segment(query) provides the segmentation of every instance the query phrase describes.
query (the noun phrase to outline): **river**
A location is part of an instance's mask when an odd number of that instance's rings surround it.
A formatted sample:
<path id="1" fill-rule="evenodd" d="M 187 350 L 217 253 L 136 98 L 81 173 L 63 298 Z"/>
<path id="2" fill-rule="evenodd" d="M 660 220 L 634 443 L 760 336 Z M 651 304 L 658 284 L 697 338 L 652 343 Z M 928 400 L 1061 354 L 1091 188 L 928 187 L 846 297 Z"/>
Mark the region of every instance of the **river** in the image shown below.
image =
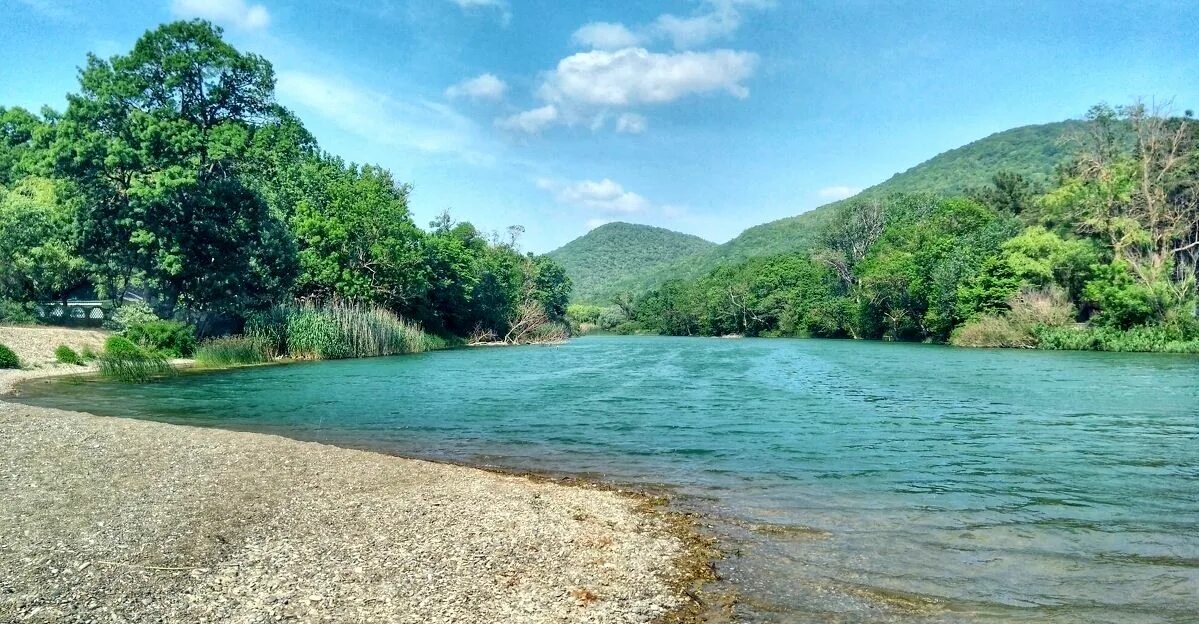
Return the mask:
<path id="1" fill-rule="evenodd" d="M 587 337 L 558 346 L 458 350 L 401 357 L 312 363 L 187 375 L 141 386 L 98 382 L 31 385 L 21 402 L 186 424 L 266 432 L 426 458 L 555 473 L 666 488 L 681 507 L 702 511 L 731 554 L 718 569 L 742 597 L 736 613 L 750 622 L 1031 622 L 1194 623 L 1199 615 L 1199 358 L 1186 356 L 956 349 L 942 346 L 817 340 Z"/>

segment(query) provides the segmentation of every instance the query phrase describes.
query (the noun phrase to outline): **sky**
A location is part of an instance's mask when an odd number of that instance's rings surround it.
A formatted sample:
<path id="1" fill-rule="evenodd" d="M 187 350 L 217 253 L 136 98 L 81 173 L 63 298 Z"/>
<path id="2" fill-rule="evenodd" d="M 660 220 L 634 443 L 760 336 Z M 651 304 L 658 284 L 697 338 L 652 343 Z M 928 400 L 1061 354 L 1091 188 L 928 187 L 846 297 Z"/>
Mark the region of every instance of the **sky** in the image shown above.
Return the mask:
<path id="1" fill-rule="evenodd" d="M 62 109 L 89 51 L 103 57 L 126 53 L 143 32 L 171 19 L 205 18 L 223 27 L 230 44 L 271 60 L 277 74 L 277 100 L 297 113 L 325 150 L 351 161 L 383 165 L 412 186 L 411 209 L 422 226 L 444 210 L 487 231 L 524 225 L 523 247 L 546 253 L 605 222 L 622 221 L 662 226 L 723 243 L 755 224 L 795 215 L 869 187 L 946 150 L 1012 127 L 1079 117 L 1095 102 L 1167 101 L 1176 109 L 1199 108 L 1199 2 L 899 1 L 676 0 L 628 2 L 568 0 L 371 0 L 336 2 L 257 0 L 0 0 L 0 105 Z"/>

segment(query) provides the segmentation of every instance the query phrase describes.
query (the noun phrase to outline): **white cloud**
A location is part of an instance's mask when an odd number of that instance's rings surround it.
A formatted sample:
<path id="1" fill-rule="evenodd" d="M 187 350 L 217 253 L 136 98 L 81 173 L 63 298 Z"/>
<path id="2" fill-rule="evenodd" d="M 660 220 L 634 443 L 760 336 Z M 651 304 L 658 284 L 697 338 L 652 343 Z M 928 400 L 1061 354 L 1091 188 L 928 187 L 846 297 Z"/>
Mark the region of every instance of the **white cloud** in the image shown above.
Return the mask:
<path id="1" fill-rule="evenodd" d="M 502 129 L 529 134 L 537 134 L 550 125 L 558 121 L 560 117 L 558 109 L 553 105 L 547 105 L 542 107 L 525 111 L 503 118 L 496 120 L 496 125 Z"/>
<path id="2" fill-rule="evenodd" d="M 650 208 L 651 204 L 646 198 L 634 192 L 625 190 L 621 185 L 607 178 L 598 181 L 586 180 L 571 182 L 562 182 L 545 179 L 537 180 L 537 186 L 542 189 L 551 192 L 559 203 L 608 214 L 625 214 L 642 212 Z"/>
<path id="3" fill-rule="evenodd" d="M 258 4 L 249 4 L 244 0 L 172 0 L 172 12 L 176 17 L 189 18 L 198 17 L 246 31 L 265 29 L 270 23 L 270 16 L 265 6 Z"/>
<path id="4" fill-rule="evenodd" d="M 686 16 L 662 14 L 649 24 L 631 28 L 619 22 L 591 22 L 578 29 L 572 36 L 572 41 L 577 45 L 602 50 L 611 50 L 631 47 L 644 46 L 653 41 L 667 40 L 678 50 L 698 48 L 711 42 L 732 37 L 744 22 L 744 9 L 764 9 L 774 6 L 774 0 L 704 0 L 693 14 Z"/>
<path id="5" fill-rule="evenodd" d="M 445 94 L 450 99 L 465 97 L 483 100 L 498 100 L 502 99 L 507 89 L 506 83 L 491 73 L 485 73 L 476 77 L 462 81 L 446 89 Z"/>
<path id="6" fill-rule="evenodd" d="M 616 51 L 597 50 L 575 54 L 561 60 L 556 69 L 548 73 L 538 93 L 545 101 L 596 106 L 624 106 L 670 102 L 685 96 L 723 91 L 739 98 L 747 98 L 749 91 L 742 83 L 752 75 L 758 59 L 754 53 L 728 50 L 717 50 L 704 52 L 653 53 L 641 48 L 628 48 Z"/>
<path id="7" fill-rule="evenodd" d="M 642 133 L 647 129 L 648 121 L 644 116 L 634 113 L 624 113 L 619 116 L 616 122 L 616 129 L 617 133 L 636 134 Z"/>
<path id="8" fill-rule="evenodd" d="M 277 88 L 281 101 L 290 106 L 298 104 L 313 110 L 344 130 L 372 142 L 393 147 L 408 148 L 423 152 L 455 154 L 471 162 L 487 162 L 491 158 L 475 149 L 475 125 L 443 104 L 416 99 L 403 100 L 354 84 L 343 79 L 302 72 L 281 72 L 277 80 Z"/>
<path id="9" fill-rule="evenodd" d="M 863 189 L 847 186 L 829 186 L 819 190 L 818 194 L 822 199 L 837 200 L 848 198 L 857 194 Z"/>
<path id="10" fill-rule="evenodd" d="M 500 17 L 502 24 L 507 25 L 511 20 L 511 12 L 507 0 L 448 0 L 464 11 L 472 11 L 485 10 L 496 11 Z"/>
<path id="11" fill-rule="evenodd" d="M 603 50 L 610 50 L 638 46 L 643 42 L 642 37 L 635 34 L 622 24 L 607 22 L 591 22 L 581 27 L 572 34 L 572 42 L 580 46 Z"/>

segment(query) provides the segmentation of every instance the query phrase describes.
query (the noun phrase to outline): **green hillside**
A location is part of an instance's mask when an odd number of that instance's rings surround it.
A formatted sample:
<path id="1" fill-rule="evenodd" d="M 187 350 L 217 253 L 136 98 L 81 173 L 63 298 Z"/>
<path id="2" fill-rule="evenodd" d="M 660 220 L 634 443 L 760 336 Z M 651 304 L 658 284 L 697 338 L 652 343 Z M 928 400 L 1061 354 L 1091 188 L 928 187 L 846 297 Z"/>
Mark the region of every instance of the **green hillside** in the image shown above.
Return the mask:
<path id="1" fill-rule="evenodd" d="M 961 194 L 973 188 L 985 187 L 996 172 L 1007 171 L 1020 174 L 1041 185 L 1050 183 L 1055 168 L 1069 149 L 1064 140 L 1071 131 L 1082 126 L 1079 121 L 1066 121 L 1021 127 L 997 133 L 941 154 L 863 191 L 853 199 L 887 196 L 894 193 L 926 192 L 944 194 Z M 838 205 L 850 199 L 828 204 L 799 215 L 751 227 L 730 241 L 652 268 L 617 278 L 620 274 L 609 274 L 609 279 L 589 286 L 587 300 L 576 295 L 576 300 L 605 302 L 621 291 L 642 292 L 675 278 L 689 279 L 698 277 L 725 263 L 734 263 L 754 257 L 774 255 L 808 249 L 814 244 L 821 227 Z"/>
<path id="2" fill-rule="evenodd" d="M 606 302 L 612 292 L 608 287 L 624 278 L 634 278 L 652 272 L 681 258 L 698 254 L 714 248 L 716 244 L 698 237 L 652 226 L 615 222 L 595 228 L 587 234 L 547 254 L 564 268 L 573 283 L 573 300 L 578 301 L 597 301 Z"/>

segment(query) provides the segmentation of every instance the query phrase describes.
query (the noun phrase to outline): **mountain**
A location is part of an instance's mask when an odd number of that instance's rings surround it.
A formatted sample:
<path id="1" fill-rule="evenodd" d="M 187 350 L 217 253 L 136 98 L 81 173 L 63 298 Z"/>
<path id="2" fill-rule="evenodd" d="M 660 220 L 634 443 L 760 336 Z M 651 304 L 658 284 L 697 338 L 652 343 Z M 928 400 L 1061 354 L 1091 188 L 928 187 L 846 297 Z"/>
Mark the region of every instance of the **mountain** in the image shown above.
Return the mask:
<path id="1" fill-rule="evenodd" d="M 924 192 L 951 195 L 987 186 L 994 174 L 1003 171 L 1018 173 L 1043 186 L 1051 182 L 1055 168 L 1069 153 L 1066 137 L 1083 126 L 1081 121 L 1065 121 L 1046 124 L 1025 126 L 997 133 L 938 155 L 861 192 L 853 198 L 831 203 L 801 214 L 752 227 L 726 243 L 701 249 L 694 253 L 631 274 L 607 273 L 607 278 L 589 284 L 587 299 L 580 297 L 576 289 L 576 300 L 607 302 L 615 293 L 626 291 L 637 293 L 656 287 L 671 279 L 689 279 L 698 277 L 723 264 L 740 262 L 753 257 L 803 251 L 813 246 L 822 227 L 837 207 L 847 201 L 880 198 L 896 193 Z"/>
<path id="2" fill-rule="evenodd" d="M 609 288 L 613 283 L 655 271 L 684 257 L 693 256 L 714 248 L 716 244 L 699 237 L 653 226 L 614 222 L 597 227 L 585 235 L 547 254 L 562 266 L 573 283 L 573 301 L 608 303 L 615 292 Z"/>

